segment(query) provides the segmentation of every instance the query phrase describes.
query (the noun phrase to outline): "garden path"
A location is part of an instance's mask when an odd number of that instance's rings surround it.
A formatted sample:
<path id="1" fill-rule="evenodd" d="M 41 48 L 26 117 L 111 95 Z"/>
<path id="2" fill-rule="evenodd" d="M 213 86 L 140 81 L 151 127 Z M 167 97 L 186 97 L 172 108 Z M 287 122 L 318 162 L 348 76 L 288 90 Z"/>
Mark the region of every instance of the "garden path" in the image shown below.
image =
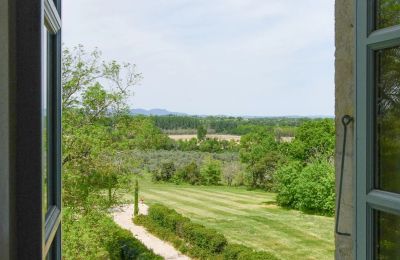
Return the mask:
<path id="1" fill-rule="evenodd" d="M 170 244 L 158 238 L 151 234 L 142 227 L 137 225 L 133 223 L 132 219 L 134 206 L 132 205 L 127 205 L 120 207 L 113 210 L 113 217 L 115 222 L 123 228 L 128 230 L 132 232 L 135 237 L 139 240 L 147 247 L 152 250 L 154 253 L 163 257 L 167 260 L 190 260 L 190 258 L 182 254 L 178 251 Z M 140 202 L 139 207 L 139 214 L 147 215 L 148 210 L 148 206 Z"/>

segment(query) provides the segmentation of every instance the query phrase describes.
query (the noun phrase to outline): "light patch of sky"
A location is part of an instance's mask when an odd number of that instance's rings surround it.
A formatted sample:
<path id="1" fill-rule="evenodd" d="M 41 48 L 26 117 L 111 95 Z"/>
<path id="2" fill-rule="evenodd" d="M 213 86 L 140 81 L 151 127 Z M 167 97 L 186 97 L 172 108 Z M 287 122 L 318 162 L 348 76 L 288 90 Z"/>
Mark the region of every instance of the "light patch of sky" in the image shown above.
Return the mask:
<path id="1" fill-rule="evenodd" d="M 132 108 L 163 108 L 172 111 L 194 114 L 275 116 L 286 115 L 334 115 L 334 0 L 278 0 L 149 0 L 145 1 L 131 0 L 110 1 L 106 0 L 67 0 L 63 6 L 63 39 L 67 47 L 82 44 L 89 49 L 98 47 L 107 59 L 136 63 L 139 71 L 143 73 L 144 79 L 136 89 L 134 97 L 129 99 L 129 103 Z"/>

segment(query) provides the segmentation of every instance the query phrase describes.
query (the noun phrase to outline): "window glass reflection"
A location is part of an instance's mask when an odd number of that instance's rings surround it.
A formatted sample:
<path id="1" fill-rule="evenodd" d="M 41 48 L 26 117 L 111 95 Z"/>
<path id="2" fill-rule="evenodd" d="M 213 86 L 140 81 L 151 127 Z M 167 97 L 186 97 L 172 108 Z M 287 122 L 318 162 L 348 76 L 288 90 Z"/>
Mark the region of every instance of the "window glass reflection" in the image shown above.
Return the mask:
<path id="1" fill-rule="evenodd" d="M 376 169 L 375 188 L 381 189 L 387 191 L 400 193 L 400 115 L 400 47 L 381 50 L 376 53 L 376 96 L 375 100 L 376 114 L 375 130 L 376 134 Z"/>
<path id="2" fill-rule="evenodd" d="M 48 74 L 48 68 L 48 32 L 44 26 L 42 54 L 43 52 L 42 73 L 42 86 L 41 90 L 42 98 L 42 102 L 41 106 L 42 112 L 42 178 L 43 182 L 42 186 L 43 188 L 42 192 L 43 210 L 43 215 L 47 214 L 49 201 L 48 176 L 49 171 L 48 168 L 49 138 L 48 130 L 49 128 L 49 121 L 48 104 L 49 100 L 48 95 Z"/>
<path id="3" fill-rule="evenodd" d="M 377 0 L 376 2 L 375 15 L 375 29 L 380 29 L 400 24 L 400 0 Z"/>
<path id="4" fill-rule="evenodd" d="M 375 233 L 375 244 L 374 249 L 375 259 L 384 260 L 395 259 L 399 259 L 400 255 L 400 216 L 395 215 L 379 211 L 375 211 L 374 217 Z"/>

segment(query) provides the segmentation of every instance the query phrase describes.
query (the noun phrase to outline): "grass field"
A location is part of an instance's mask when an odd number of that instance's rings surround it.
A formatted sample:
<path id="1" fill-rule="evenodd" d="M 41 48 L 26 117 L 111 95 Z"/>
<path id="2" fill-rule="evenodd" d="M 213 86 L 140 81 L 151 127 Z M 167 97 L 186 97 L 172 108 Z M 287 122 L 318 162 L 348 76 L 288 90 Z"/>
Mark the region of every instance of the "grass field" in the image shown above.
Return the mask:
<path id="1" fill-rule="evenodd" d="M 212 187 L 166 184 L 155 184 L 146 179 L 140 179 L 140 195 L 147 204 L 161 203 L 174 209 L 195 221 L 209 227 L 214 228 L 222 233 L 232 242 L 239 243 L 261 250 L 269 251 L 282 259 L 289 259 L 293 260 L 302 259 L 333 259 L 334 254 L 333 233 L 333 218 L 321 216 L 304 214 L 298 211 L 283 209 L 275 204 L 275 193 L 267 193 L 260 191 L 249 191 L 243 188 L 223 187 L 225 186 Z"/>

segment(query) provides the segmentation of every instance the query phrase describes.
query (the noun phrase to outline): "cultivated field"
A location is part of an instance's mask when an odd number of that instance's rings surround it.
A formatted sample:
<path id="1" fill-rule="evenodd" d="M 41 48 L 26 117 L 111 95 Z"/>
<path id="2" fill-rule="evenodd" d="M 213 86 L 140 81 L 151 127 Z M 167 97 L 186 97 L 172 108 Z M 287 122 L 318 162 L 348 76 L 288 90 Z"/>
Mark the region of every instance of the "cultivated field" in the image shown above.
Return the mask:
<path id="1" fill-rule="evenodd" d="M 156 184 L 144 179 L 140 179 L 140 195 L 146 204 L 161 203 L 174 209 L 195 221 L 222 232 L 231 242 L 241 243 L 259 250 L 269 251 L 282 259 L 288 259 L 292 260 L 299 259 L 333 259 L 334 254 L 333 233 L 333 218 L 313 215 L 308 215 L 295 210 L 283 209 L 275 204 L 275 194 L 258 191 L 248 191 L 244 188 L 199 186 L 164 184 Z"/>
<path id="2" fill-rule="evenodd" d="M 240 136 L 236 135 L 232 135 L 216 134 L 209 134 L 208 133 L 207 138 L 215 138 L 219 140 L 225 140 L 229 141 L 232 140 L 236 142 L 239 142 L 240 140 Z M 184 134 L 182 135 L 169 135 L 170 138 L 174 140 L 189 140 L 193 138 L 197 138 L 197 135 L 193 134 L 194 135 Z"/>

